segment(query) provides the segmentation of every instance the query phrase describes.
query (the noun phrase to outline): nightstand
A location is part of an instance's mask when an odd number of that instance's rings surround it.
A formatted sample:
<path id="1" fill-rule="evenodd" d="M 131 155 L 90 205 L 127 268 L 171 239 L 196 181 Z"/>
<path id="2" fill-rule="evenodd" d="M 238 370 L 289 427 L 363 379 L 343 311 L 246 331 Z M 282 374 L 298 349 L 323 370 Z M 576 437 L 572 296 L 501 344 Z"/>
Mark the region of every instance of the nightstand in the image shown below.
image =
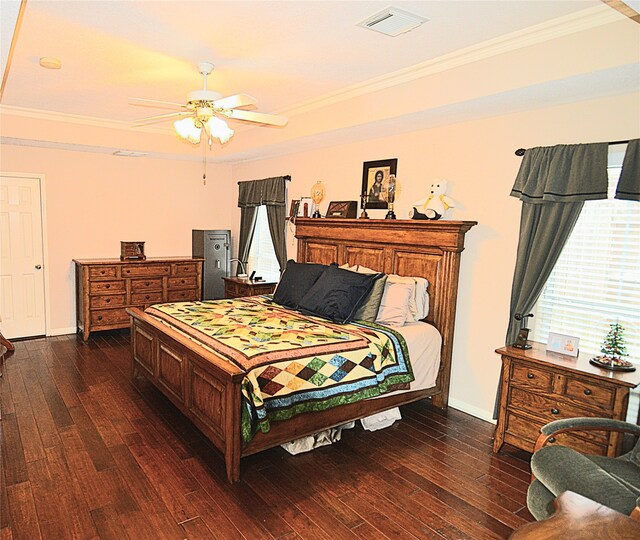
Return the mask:
<path id="1" fill-rule="evenodd" d="M 225 285 L 225 299 L 233 298 L 269 294 L 273 293 L 277 284 L 276 282 L 259 282 L 247 279 L 248 278 L 227 277 L 223 277 Z"/>
<path id="2" fill-rule="evenodd" d="M 545 351 L 545 344 L 534 343 L 531 350 L 523 350 L 512 347 L 505 347 L 495 350 L 502 357 L 501 388 L 498 419 L 493 447 L 493 452 L 498 452 L 505 442 L 532 453 L 541 427 L 550 421 L 572 417 L 598 417 L 626 420 L 629 391 L 640 383 L 639 371 L 628 373 L 607 371 L 589 364 L 590 354 L 580 354 L 578 358 Z M 587 454 L 616 456 L 622 439 L 621 434 L 594 431 L 558 435 L 552 443 L 565 445 Z"/>

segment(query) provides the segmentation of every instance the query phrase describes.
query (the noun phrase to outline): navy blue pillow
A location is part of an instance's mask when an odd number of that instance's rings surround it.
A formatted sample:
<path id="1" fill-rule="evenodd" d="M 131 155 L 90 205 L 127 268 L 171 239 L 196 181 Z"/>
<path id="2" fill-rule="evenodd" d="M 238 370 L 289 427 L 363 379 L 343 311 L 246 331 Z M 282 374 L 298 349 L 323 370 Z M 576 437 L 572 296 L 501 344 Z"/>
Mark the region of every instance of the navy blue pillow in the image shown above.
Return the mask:
<path id="1" fill-rule="evenodd" d="M 309 263 L 298 263 L 290 259 L 287 263 L 286 268 L 274 293 L 273 297 L 273 301 L 286 307 L 297 309 L 300 302 L 305 295 L 318 279 L 327 267 L 326 265 Z"/>
<path id="2" fill-rule="evenodd" d="M 366 300 L 377 279 L 381 277 L 381 274 L 361 274 L 338 268 L 334 263 L 327 267 L 315 283 L 304 296 L 298 305 L 298 309 L 307 314 L 319 316 L 340 324 L 349 322 L 362 303 Z"/>

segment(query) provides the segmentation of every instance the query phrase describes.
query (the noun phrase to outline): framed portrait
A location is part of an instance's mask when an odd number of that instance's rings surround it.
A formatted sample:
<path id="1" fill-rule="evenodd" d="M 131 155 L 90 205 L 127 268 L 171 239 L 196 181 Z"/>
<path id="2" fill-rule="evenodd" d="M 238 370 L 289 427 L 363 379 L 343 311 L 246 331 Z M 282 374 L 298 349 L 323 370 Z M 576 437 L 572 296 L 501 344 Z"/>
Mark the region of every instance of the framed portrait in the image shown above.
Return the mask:
<path id="1" fill-rule="evenodd" d="M 301 197 L 298 212 L 298 217 L 311 217 L 313 210 L 313 202 L 311 197 Z"/>
<path id="2" fill-rule="evenodd" d="M 387 209 L 388 205 L 383 186 L 386 186 L 390 174 L 397 174 L 397 158 L 383 160 L 364 162 L 363 167 L 363 173 L 361 197 L 366 199 L 366 209 Z"/>
<path id="3" fill-rule="evenodd" d="M 570 356 L 577 357 L 579 353 L 579 337 L 550 332 L 548 338 L 546 351 L 558 353 Z"/>

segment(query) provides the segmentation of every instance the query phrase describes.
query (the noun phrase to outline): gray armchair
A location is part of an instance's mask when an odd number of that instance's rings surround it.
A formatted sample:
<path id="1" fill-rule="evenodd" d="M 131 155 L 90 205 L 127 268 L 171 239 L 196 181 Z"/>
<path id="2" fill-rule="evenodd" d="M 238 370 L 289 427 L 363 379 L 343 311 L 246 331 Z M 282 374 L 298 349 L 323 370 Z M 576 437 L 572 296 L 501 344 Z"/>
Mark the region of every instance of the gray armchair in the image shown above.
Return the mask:
<path id="1" fill-rule="evenodd" d="M 570 448 L 562 446 L 545 446 L 549 439 L 560 433 L 572 431 L 616 431 L 640 435 L 640 426 L 616 420 L 597 418 L 585 418 L 581 417 L 554 421 L 542 427 L 531 462 L 532 473 L 534 478 L 528 490 L 527 505 L 533 516 L 538 520 L 547 519 L 554 513 L 553 500 L 564 491 L 570 490 L 624 514 L 637 517 L 640 505 L 640 439 L 630 452 L 616 458 L 584 455 Z"/>

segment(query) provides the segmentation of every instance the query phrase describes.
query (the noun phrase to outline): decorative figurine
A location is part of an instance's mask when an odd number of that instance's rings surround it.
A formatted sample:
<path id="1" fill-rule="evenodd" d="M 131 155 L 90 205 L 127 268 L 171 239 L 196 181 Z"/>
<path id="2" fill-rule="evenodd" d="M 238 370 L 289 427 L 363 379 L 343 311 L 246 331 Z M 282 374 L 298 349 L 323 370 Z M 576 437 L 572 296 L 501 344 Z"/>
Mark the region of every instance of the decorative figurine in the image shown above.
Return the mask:
<path id="1" fill-rule="evenodd" d="M 454 201 L 445 194 L 449 183 L 445 180 L 435 179 L 430 188 L 430 193 L 427 198 L 415 203 L 409 214 L 410 219 L 422 220 L 426 219 L 431 220 L 437 220 L 443 217 L 448 209 L 455 207 Z"/>
<path id="2" fill-rule="evenodd" d="M 625 341 L 624 328 L 621 324 L 617 323 L 610 324 L 610 330 L 605 338 L 601 351 L 604 355 L 590 359 L 590 363 L 599 367 L 615 371 L 636 371 L 633 363 L 621 358 L 623 356 L 628 356 Z"/>
<path id="3" fill-rule="evenodd" d="M 364 192 L 361 195 L 361 205 L 362 211 L 359 217 L 359 219 L 369 219 L 369 215 L 366 211 L 367 200 L 367 196 Z"/>
<path id="4" fill-rule="evenodd" d="M 511 345 L 514 347 L 520 349 L 527 350 L 532 348 L 532 345 L 528 343 L 528 337 L 530 329 L 526 327 L 527 321 L 526 319 L 535 315 L 531 314 L 524 315 L 517 312 L 514 317 L 516 321 L 521 321 L 521 327 L 516 338 L 516 342 Z"/>
<path id="5" fill-rule="evenodd" d="M 393 205 L 397 194 L 398 184 L 396 178 L 394 174 L 390 174 L 388 182 L 386 189 L 386 198 L 388 205 L 388 211 L 384 219 L 396 219 L 396 215 L 393 209 Z"/>

